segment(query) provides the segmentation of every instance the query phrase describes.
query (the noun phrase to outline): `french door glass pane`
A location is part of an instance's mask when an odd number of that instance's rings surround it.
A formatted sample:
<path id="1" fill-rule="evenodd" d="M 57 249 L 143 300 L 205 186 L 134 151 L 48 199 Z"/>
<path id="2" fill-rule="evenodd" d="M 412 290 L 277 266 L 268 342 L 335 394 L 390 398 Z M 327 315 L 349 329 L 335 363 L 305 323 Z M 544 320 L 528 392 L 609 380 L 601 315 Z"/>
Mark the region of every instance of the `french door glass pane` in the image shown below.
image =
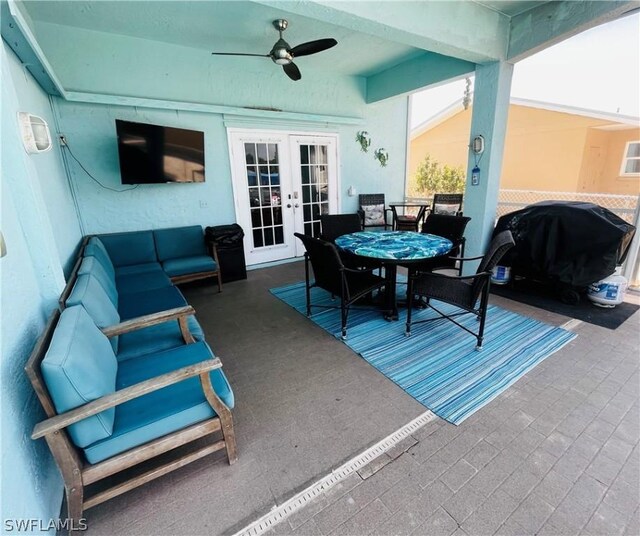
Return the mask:
<path id="1" fill-rule="evenodd" d="M 303 218 L 305 234 L 320 235 L 320 214 L 329 214 L 328 175 L 328 153 L 326 145 L 308 144 L 310 145 L 300 145 L 300 155 L 302 186 Z"/>
<path id="2" fill-rule="evenodd" d="M 251 210 L 252 239 L 254 248 L 266 247 L 284 243 L 284 237 L 282 223 L 282 218 L 278 144 L 256 143 L 244 143 L 247 185 Z"/>

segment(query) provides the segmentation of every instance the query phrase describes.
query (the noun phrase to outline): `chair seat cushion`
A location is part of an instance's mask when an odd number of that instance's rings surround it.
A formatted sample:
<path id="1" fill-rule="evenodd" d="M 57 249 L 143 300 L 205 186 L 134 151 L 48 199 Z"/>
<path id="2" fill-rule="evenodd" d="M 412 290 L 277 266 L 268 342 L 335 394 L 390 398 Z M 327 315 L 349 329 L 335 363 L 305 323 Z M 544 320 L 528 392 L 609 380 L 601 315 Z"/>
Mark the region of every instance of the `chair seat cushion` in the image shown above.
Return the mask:
<path id="1" fill-rule="evenodd" d="M 192 274 L 203 272 L 212 272 L 217 270 L 217 265 L 213 259 L 206 255 L 188 257 L 165 260 L 162 264 L 165 272 L 171 277 L 183 275 Z"/>
<path id="2" fill-rule="evenodd" d="M 152 272 L 159 270 L 163 270 L 159 262 L 150 262 L 149 263 L 145 263 L 127 266 L 123 266 L 115 269 L 115 277 L 136 274 L 140 274 Z"/>
<path id="3" fill-rule="evenodd" d="M 58 414 L 63 413 L 114 392 L 116 388 L 118 364 L 112 348 L 106 336 L 104 336 L 81 305 L 77 305 L 67 308 L 62 312 L 46 354 L 41 365 L 41 372 Z M 80 448 L 111 436 L 114 425 L 114 409 L 112 408 L 67 427 L 71 440 Z"/>
<path id="4" fill-rule="evenodd" d="M 123 293 L 119 295 L 118 310 L 122 321 L 170 309 L 187 306 L 187 302 L 180 290 L 175 286 L 167 286 L 156 289 L 135 292 Z"/>
<path id="5" fill-rule="evenodd" d="M 177 320 L 174 320 L 126 333 L 120 336 L 117 358 L 119 362 L 145 355 L 155 353 L 169 349 L 176 348 L 185 344 Z M 196 341 L 204 341 L 204 333 L 195 316 L 192 315 L 187 318 L 187 323 L 190 331 Z"/>
<path id="6" fill-rule="evenodd" d="M 171 280 L 163 270 L 157 268 L 157 270 L 141 273 L 116 276 L 116 287 L 119 293 L 127 293 L 158 289 L 172 285 Z"/>
<path id="7" fill-rule="evenodd" d="M 97 442 L 83 449 L 89 463 L 96 463 L 120 453 L 186 427 L 214 417 L 216 414 L 206 400 L 198 377 L 194 377 L 151 393 L 117 406 L 112 436 Z M 151 355 L 128 360 L 119 364 L 116 385 L 118 390 L 157 376 L 214 357 L 211 351 L 204 341 Z M 222 370 L 218 369 L 210 373 L 213 386 L 219 398 L 231 409 L 234 404 L 234 397 L 230 386 Z"/>

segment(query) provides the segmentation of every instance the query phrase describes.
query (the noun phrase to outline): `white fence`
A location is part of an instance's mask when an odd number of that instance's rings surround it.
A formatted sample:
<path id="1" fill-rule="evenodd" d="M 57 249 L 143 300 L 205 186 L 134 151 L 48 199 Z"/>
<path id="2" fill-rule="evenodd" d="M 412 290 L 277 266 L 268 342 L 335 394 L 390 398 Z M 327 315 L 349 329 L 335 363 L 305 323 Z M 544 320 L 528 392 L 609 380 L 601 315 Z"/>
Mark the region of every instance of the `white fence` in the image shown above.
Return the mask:
<path id="1" fill-rule="evenodd" d="M 582 201 L 597 204 L 610 210 L 629 223 L 633 224 L 639 200 L 638 196 L 619 195 L 598 193 L 587 193 L 519 190 L 500 189 L 499 193 L 497 217 L 520 209 L 537 202 L 549 200 L 568 201 Z"/>

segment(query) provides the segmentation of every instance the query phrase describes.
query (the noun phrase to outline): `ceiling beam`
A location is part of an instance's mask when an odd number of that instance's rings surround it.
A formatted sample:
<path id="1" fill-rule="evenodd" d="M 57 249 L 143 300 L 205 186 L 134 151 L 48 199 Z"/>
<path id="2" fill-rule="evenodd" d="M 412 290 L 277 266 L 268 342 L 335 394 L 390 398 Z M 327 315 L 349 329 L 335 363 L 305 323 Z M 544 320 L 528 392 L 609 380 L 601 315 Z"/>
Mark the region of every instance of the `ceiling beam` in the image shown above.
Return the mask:
<path id="1" fill-rule="evenodd" d="M 371 103 L 410 92 L 448 80 L 469 74 L 475 71 L 476 64 L 462 60 L 428 52 L 416 58 L 407 61 L 367 78 L 366 97 L 366 102 Z"/>
<path id="2" fill-rule="evenodd" d="M 584 31 L 604 23 L 617 19 L 626 13 L 640 8 L 640 1 L 624 1 L 616 0 L 602 1 L 598 0 L 564 1 L 549 2 L 512 18 L 511 23 L 510 39 L 507 57 L 509 62 L 514 63 Z"/>
<path id="3" fill-rule="evenodd" d="M 318 20 L 420 49 L 476 63 L 483 63 L 504 59 L 507 49 L 509 30 L 509 17 L 475 2 L 417 1 L 400 0 L 392 2 L 376 0 L 361 1 L 299 0 L 253 0 L 258 3 L 283 11 Z"/>

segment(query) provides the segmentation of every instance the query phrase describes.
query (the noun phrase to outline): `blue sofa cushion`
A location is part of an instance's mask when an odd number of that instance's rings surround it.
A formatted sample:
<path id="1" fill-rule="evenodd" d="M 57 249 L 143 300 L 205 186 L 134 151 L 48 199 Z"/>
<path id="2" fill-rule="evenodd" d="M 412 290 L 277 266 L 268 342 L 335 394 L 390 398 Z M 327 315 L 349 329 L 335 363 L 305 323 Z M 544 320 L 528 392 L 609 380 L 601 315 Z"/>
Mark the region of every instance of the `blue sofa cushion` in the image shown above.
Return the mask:
<path id="1" fill-rule="evenodd" d="M 96 463 L 170 433 L 215 416 L 215 413 L 205 398 L 198 377 L 194 377 L 117 406 L 115 423 L 112 435 L 83 449 L 89 463 Z M 116 384 L 119 390 L 145 380 L 212 357 L 212 352 L 204 341 L 154 354 L 120 362 Z M 212 384 L 219 398 L 231 409 L 234 404 L 234 395 L 222 370 L 211 371 Z"/>
<path id="2" fill-rule="evenodd" d="M 173 320 L 168 322 L 133 331 L 120 336 L 119 348 L 117 358 L 119 362 L 149 354 L 155 353 L 169 349 L 176 348 L 185 344 L 177 320 Z M 190 331 L 196 341 L 204 341 L 204 333 L 195 316 L 192 315 L 188 317 L 187 323 Z"/>
<path id="3" fill-rule="evenodd" d="M 136 264 L 138 265 L 123 266 L 115 269 L 115 276 L 138 274 L 146 273 L 155 271 L 163 269 L 162 268 L 159 262 L 151 262 L 150 263 Z"/>
<path id="4" fill-rule="evenodd" d="M 121 275 L 116 275 L 116 287 L 119 294 L 151 290 L 171 286 L 172 282 L 165 272 L 161 269 L 153 271 L 135 274 Z"/>
<path id="5" fill-rule="evenodd" d="M 179 289 L 175 286 L 166 286 L 162 288 L 145 291 L 124 293 L 119 296 L 118 309 L 122 321 L 129 319 L 170 309 L 186 306 L 187 302 Z"/>
<path id="6" fill-rule="evenodd" d="M 206 255 L 197 256 L 164 260 L 166 261 L 161 262 L 165 272 L 171 277 L 202 272 L 217 271 L 217 265 L 211 257 Z"/>
<path id="7" fill-rule="evenodd" d="M 108 274 L 113 278 L 115 275 L 115 269 L 107 251 L 103 243 L 96 237 L 91 237 L 85 247 L 83 254 L 84 257 L 92 256 L 96 258 L 105 269 Z"/>
<path id="8" fill-rule="evenodd" d="M 113 264 L 116 268 L 153 262 L 157 262 L 154 239 L 152 231 L 139 231 L 118 233 L 99 235 L 100 239 L 103 243 Z"/>
<path id="9" fill-rule="evenodd" d="M 203 256 L 207 254 L 202 227 L 197 225 L 191 226 L 154 230 L 153 232 L 155 240 L 157 255 L 160 262 L 172 259 L 187 257 Z"/>
<path id="10" fill-rule="evenodd" d="M 90 256 L 83 259 L 78 270 L 78 276 L 89 274 L 95 277 L 102 286 L 111 301 L 115 307 L 118 307 L 119 298 L 114 277 L 110 276 L 96 257 Z"/>
<path id="11" fill-rule="evenodd" d="M 112 348 L 107 338 L 101 333 L 82 306 L 72 306 L 62 312 L 47 352 L 41 364 L 41 371 L 48 390 L 58 413 L 63 413 L 92 401 L 115 391 L 118 364 Z M 111 408 L 72 425 L 67 428 L 73 442 L 79 447 L 84 447 L 109 437 L 113 432 L 115 410 Z"/>
<path id="12" fill-rule="evenodd" d="M 82 305 L 98 328 L 103 328 L 120 323 L 120 315 L 102 286 L 96 278 L 90 274 L 83 274 L 78 276 L 71 293 L 66 302 L 66 306 Z M 114 352 L 118 353 L 118 337 L 113 337 L 109 339 L 112 345 Z"/>

